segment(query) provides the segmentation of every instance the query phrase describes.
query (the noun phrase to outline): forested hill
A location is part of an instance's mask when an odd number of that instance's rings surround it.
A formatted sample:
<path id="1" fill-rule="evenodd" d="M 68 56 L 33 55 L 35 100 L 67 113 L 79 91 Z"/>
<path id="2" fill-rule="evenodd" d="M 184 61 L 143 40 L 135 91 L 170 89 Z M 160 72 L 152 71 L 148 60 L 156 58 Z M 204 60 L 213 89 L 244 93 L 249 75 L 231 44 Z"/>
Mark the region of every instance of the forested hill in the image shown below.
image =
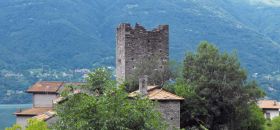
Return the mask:
<path id="1" fill-rule="evenodd" d="M 7 90 L 16 90 L 21 91 L 37 80 L 43 79 L 62 80 L 66 80 L 64 76 L 54 78 L 47 75 L 39 77 L 33 75 L 34 69 L 43 68 L 45 66 L 54 73 L 64 72 L 70 69 L 83 68 L 90 68 L 94 65 L 99 65 L 114 66 L 115 48 L 115 31 L 118 24 L 124 22 L 133 24 L 137 22 L 150 29 L 160 24 L 170 24 L 170 54 L 172 59 L 182 60 L 187 50 L 192 52 L 200 41 L 205 40 L 214 43 L 223 51 L 237 51 L 242 63 L 256 79 L 269 79 L 269 81 L 264 81 L 268 86 L 263 85 L 267 91 L 272 91 L 272 97 L 279 97 L 274 94 L 280 89 L 270 83 L 270 80 L 274 78 L 276 83 L 279 68 L 280 56 L 280 4 L 273 0 L 171 0 L 92 0 L 2 0 L 0 3 L 0 47 L 0 88 L 4 94 L 0 94 L 5 102 L 17 101 L 22 101 L 21 96 L 7 95 Z M 16 75 L 14 76 L 7 77 L 7 73 Z M 17 95 L 21 95 L 20 91 Z"/>

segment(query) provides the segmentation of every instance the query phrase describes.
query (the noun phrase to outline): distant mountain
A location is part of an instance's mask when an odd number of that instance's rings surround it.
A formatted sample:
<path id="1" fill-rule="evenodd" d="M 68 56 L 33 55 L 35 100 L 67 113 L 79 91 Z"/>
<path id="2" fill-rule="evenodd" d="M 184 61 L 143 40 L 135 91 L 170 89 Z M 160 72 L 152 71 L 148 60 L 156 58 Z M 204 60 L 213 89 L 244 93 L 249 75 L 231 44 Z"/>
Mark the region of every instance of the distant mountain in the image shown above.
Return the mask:
<path id="1" fill-rule="evenodd" d="M 96 0 L 88 1 L 84 0 L 11 0 L 7 1 L 0 1 L 0 69 L 6 69 L 16 71 L 26 70 L 43 66 L 48 66 L 53 69 L 59 69 L 90 68 L 93 64 L 114 66 L 115 59 L 115 33 L 117 25 L 124 22 L 134 24 L 137 22 L 150 29 L 160 24 L 170 24 L 170 53 L 172 59 L 183 60 L 186 51 L 193 51 L 201 40 L 206 40 L 216 44 L 223 51 L 237 51 L 243 65 L 247 68 L 250 74 L 257 73 L 271 73 L 279 69 L 280 57 L 280 9 L 276 0 L 269 0 L 171 0 Z M 27 85 L 34 82 L 28 81 Z"/>

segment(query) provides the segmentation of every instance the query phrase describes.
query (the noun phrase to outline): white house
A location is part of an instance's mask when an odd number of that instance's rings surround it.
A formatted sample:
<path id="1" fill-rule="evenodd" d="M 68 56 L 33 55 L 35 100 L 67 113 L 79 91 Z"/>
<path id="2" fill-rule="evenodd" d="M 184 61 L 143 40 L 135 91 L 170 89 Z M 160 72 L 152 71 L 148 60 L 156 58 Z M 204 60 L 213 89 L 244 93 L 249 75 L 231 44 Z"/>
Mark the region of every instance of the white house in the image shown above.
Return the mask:
<path id="1" fill-rule="evenodd" d="M 275 100 L 262 100 L 258 101 L 258 106 L 263 110 L 264 116 L 266 119 L 270 119 L 270 120 L 274 118 L 279 116 L 280 106 L 279 102 L 278 102 Z"/>

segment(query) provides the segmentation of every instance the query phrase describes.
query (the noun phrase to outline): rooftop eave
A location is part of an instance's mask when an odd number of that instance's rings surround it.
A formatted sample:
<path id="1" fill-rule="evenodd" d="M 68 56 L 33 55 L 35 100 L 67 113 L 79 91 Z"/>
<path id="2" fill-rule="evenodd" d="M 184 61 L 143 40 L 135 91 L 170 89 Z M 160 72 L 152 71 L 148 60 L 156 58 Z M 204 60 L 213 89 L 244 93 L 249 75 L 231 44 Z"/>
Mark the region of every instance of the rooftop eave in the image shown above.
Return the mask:
<path id="1" fill-rule="evenodd" d="M 25 114 L 17 113 L 13 113 L 13 115 L 20 116 L 36 116 L 38 114 Z"/>
<path id="2" fill-rule="evenodd" d="M 53 92 L 39 91 L 31 91 L 27 90 L 26 93 L 40 94 L 59 94 L 59 92 Z"/>
<path id="3" fill-rule="evenodd" d="M 149 100 L 156 101 L 178 101 L 179 102 L 185 100 L 183 99 L 151 99 Z"/>

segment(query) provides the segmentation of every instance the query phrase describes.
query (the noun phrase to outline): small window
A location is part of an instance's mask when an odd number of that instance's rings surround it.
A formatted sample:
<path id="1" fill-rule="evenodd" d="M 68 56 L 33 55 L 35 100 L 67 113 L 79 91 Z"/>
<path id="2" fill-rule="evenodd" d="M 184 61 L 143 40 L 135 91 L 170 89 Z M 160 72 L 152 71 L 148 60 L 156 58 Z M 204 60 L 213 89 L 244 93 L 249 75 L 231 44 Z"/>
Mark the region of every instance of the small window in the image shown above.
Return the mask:
<path id="1" fill-rule="evenodd" d="M 159 49 L 159 52 L 162 52 L 162 49 Z"/>
<path id="2" fill-rule="evenodd" d="M 131 61 L 134 61 L 134 58 L 131 58 Z"/>
<path id="3" fill-rule="evenodd" d="M 118 62 L 121 63 L 121 59 L 118 59 Z"/>
<path id="4" fill-rule="evenodd" d="M 170 119 L 171 120 L 173 120 L 172 116 Z"/>

